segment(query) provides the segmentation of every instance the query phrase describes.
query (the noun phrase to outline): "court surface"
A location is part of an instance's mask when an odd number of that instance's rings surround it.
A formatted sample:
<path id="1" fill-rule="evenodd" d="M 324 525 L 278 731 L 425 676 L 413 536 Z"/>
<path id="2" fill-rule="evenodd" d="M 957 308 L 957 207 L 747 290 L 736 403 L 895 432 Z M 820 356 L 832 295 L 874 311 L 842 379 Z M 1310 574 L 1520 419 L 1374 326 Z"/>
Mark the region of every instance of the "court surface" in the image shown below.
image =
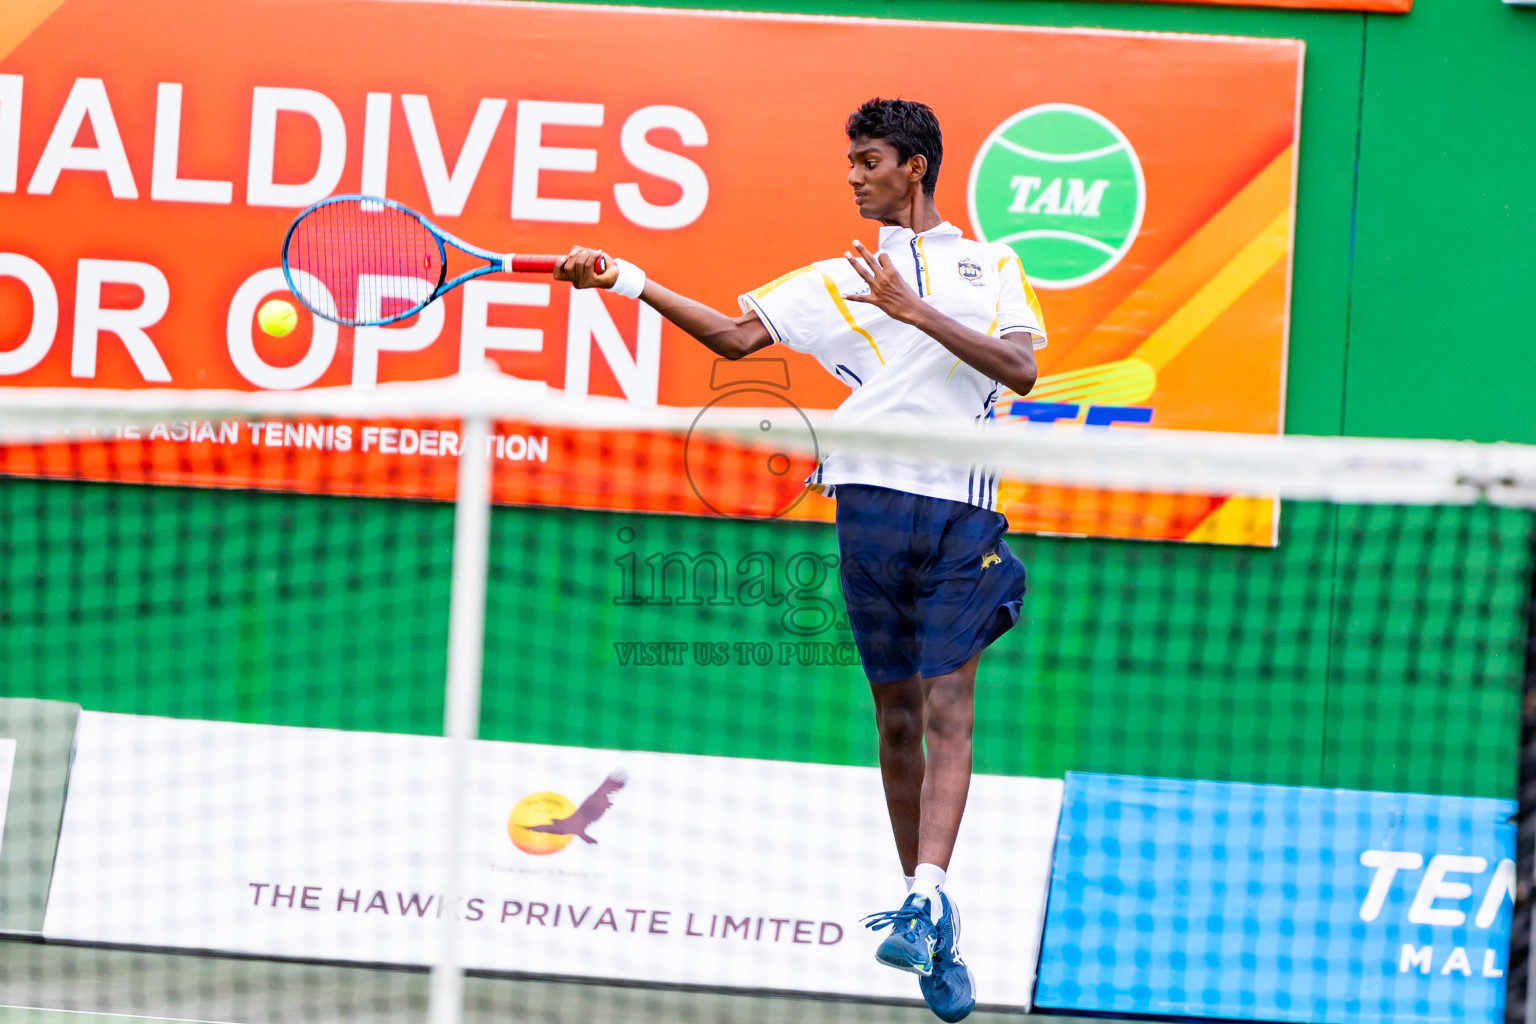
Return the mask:
<path id="1" fill-rule="evenodd" d="M 208 1022 L 212 1024 L 279 1024 L 332 1021 L 362 1024 L 420 1024 L 427 1019 L 428 976 L 417 972 L 58 945 L 0 940 L 0 1024 L 162 1024 L 166 1022 Z M 695 992 L 548 981 L 472 977 L 466 980 L 465 1024 L 520 1022 L 638 1024 L 925 1024 L 935 1019 L 924 1006 L 892 1006 L 771 996 Z M 977 1012 L 969 1021 L 1018 1024 L 1045 1019 L 1022 1014 Z M 1072 1024 L 1072 1019 L 1052 1016 L 1050 1024 Z"/>

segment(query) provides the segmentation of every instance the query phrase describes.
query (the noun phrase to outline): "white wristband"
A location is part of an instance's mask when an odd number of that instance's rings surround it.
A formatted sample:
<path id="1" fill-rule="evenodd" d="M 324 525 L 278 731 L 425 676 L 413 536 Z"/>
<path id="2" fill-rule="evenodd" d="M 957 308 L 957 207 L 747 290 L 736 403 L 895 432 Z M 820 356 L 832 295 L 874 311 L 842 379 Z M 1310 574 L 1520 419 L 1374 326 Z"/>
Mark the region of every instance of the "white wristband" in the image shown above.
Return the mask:
<path id="1" fill-rule="evenodd" d="M 615 259 L 614 263 L 618 271 L 615 282 L 607 289 L 625 297 L 638 299 L 642 293 L 646 280 L 646 274 L 642 269 L 622 259 Z"/>

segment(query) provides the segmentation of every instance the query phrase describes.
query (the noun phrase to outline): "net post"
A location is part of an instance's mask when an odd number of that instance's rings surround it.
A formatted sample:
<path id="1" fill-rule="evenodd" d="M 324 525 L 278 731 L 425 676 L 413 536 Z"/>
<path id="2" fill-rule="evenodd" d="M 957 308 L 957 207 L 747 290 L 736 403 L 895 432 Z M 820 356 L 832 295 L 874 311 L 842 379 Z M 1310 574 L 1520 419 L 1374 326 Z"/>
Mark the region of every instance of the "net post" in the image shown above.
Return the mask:
<path id="1" fill-rule="evenodd" d="M 1530 983 L 1531 953 L 1536 935 L 1536 889 L 1532 884 L 1536 879 L 1536 527 L 1527 527 L 1531 530 L 1528 542 L 1527 595 L 1524 609 L 1525 643 L 1521 711 L 1521 728 L 1517 784 L 1515 896 L 1511 923 L 1509 955 L 1506 970 L 1504 1024 L 1536 1024 L 1536 987 Z"/>
<path id="2" fill-rule="evenodd" d="M 463 1014 L 463 972 L 459 952 L 460 925 L 455 912 L 461 884 L 461 849 L 470 745 L 477 738 L 480 712 L 490 508 L 490 463 L 485 450 L 491 422 L 482 414 L 462 419 L 462 446 L 459 453 L 455 510 L 444 727 L 448 751 L 447 794 L 448 820 L 441 897 L 451 909 L 441 918 L 440 947 L 430 975 L 429 1024 L 460 1024 Z"/>

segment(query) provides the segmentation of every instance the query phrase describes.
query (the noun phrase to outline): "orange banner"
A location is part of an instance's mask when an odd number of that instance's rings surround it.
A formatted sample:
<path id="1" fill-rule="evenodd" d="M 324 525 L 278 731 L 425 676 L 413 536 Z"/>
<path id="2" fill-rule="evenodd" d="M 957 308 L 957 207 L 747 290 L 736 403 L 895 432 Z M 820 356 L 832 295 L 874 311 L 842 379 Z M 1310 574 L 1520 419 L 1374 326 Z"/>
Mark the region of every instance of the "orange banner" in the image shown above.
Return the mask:
<path id="1" fill-rule="evenodd" d="M 940 212 L 971 235 L 1010 244 L 1041 297 L 1052 344 L 1040 353 L 1041 381 L 1028 397 L 1003 396 L 998 419 L 1256 432 L 1280 431 L 1302 45 L 1296 41 L 548 5 L 316 0 L 144 0 L 32 0 L 0 10 L 0 382 L 7 385 L 283 389 L 443 377 L 489 356 L 507 373 L 579 395 L 611 395 L 639 403 L 702 407 L 747 387 L 758 371 L 742 363 L 719 375 L 711 354 L 642 305 L 534 278 L 491 277 L 446 296 L 437 314 L 385 329 L 338 329 L 302 314 L 297 331 L 278 340 L 256 329 L 255 309 L 285 289 L 277 261 L 282 234 L 298 208 L 334 192 L 383 193 L 419 209 L 461 238 L 495 250 L 563 252 L 572 243 L 599 245 L 644 266 L 653 278 L 727 311 L 739 293 L 876 234 L 849 198 L 842 122 L 870 95 L 899 95 L 931 103 L 944 126 L 945 152 L 937 196 Z M 1272 507 L 1202 499 L 1150 522 L 1132 496 L 1122 508 L 1006 485 L 1001 496 L 1016 529 L 1272 544 Z M 254 447 L 324 444 L 322 431 L 285 435 L 192 424 L 132 444 L 181 446 L 178 454 L 133 459 L 163 469 L 145 478 L 259 486 L 318 487 L 298 471 L 240 474 Z M 808 409 L 835 408 L 848 392 L 806 355 L 774 350 L 756 395 Z M 416 461 L 449 457 L 418 437 L 411 452 L 358 445 L 352 458 L 380 460 L 350 477 L 352 492 L 391 494 Z M 560 470 L 547 460 L 593 460 L 579 444 L 534 445 L 513 458 L 502 445 L 497 498 L 547 501 L 547 492 L 500 476 Z M 650 507 L 699 512 L 680 449 L 657 464 L 673 477 Z M 636 507 L 601 487 L 568 503 L 596 507 Z M 826 519 L 831 504 L 812 494 L 790 514 Z"/>

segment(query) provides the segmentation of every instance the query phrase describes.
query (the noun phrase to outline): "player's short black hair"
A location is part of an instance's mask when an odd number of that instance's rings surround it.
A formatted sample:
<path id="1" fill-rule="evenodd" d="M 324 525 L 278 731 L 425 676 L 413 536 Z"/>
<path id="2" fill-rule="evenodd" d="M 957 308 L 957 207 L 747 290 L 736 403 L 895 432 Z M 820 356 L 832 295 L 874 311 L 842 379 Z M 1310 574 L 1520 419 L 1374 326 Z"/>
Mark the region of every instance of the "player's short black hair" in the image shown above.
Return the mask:
<path id="1" fill-rule="evenodd" d="M 849 140 L 863 138 L 884 140 L 895 148 L 900 162 L 904 163 L 919 153 L 927 159 L 927 169 L 921 182 L 924 195 L 933 196 L 942 160 L 942 136 L 938 120 L 932 109 L 923 103 L 899 99 L 884 99 L 876 97 L 867 101 L 849 116 L 845 128 Z"/>

